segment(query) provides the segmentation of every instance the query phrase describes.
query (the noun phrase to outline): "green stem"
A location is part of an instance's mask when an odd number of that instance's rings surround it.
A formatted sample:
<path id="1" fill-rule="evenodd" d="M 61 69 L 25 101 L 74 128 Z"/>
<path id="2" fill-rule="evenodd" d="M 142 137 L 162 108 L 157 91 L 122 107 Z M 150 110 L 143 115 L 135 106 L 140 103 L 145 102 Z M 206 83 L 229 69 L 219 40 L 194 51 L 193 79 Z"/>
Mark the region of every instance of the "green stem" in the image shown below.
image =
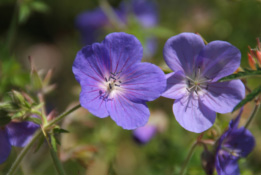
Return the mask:
<path id="1" fill-rule="evenodd" d="M 14 39 L 16 34 L 18 23 L 18 16 L 20 8 L 20 5 L 19 0 L 17 0 L 16 4 L 15 5 L 14 12 L 12 18 L 11 23 L 9 27 L 9 29 L 7 35 L 7 41 L 6 41 L 8 49 L 11 50 L 13 45 Z"/>
<path id="2" fill-rule="evenodd" d="M 50 122 L 46 125 L 45 124 L 44 128 L 47 128 L 57 123 L 63 119 L 64 117 L 73 112 L 82 106 L 79 104 L 75 106 L 69 110 L 63 113 Z"/>
<path id="3" fill-rule="evenodd" d="M 197 140 L 195 143 L 194 142 L 190 149 L 189 153 L 185 161 L 181 170 L 180 175 L 184 175 L 185 171 L 190 160 L 193 154 L 195 149 L 198 144 Z"/>
<path id="4" fill-rule="evenodd" d="M 256 115 L 260 107 L 260 102 L 257 102 L 252 112 L 245 125 L 246 130 L 253 119 Z"/>
<path id="5" fill-rule="evenodd" d="M 52 158 L 57 171 L 58 171 L 59 175 L 65 175 L 66 174 L 60 161 L 57 155 L 57 154 L 54 149 L 50 144 L 49 147 L 50 145 L 50 150 L 49 148 L 51 155 Z"/>
<path id="6" fill-rule="evenodd" d="M 33 145 L 35 141 L 37 141 L 39 137 L 40 137 L 42 133 L 41 134 L 41 130 L 38 130 L 35 134 L 31 141 L 26 145 L 20 153 L 13 164 L 12 165 L 7 174 L 8 175 L 12 175 L 18 167 L 23 158 L 30 149 L 32 145 Z"/>
<path id="7" fill-rule="evenodd" d="M 100 6 L 103 11 L 106 15 L 113 26 L 117 29 L 123 29 L 125 26 L 124 25 L 119 18 L 113 9 L 107 1 L 108 0 L 100 0 L 99 3 L 100 1 Z"/>

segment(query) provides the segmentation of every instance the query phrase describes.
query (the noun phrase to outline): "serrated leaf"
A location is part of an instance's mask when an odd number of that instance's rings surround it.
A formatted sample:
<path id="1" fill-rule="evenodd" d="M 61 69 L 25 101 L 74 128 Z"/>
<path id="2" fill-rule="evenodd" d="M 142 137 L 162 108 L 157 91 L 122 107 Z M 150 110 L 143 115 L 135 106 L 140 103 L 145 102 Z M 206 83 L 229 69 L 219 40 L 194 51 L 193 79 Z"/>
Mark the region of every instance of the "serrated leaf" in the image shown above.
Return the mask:
<path id="1" fill-rule="evenodd" d="M 218 81 L 221 81 L 219 82 L 227 81 L 235 79 L 245 78 L 251 76 L 261 76 L 261 70 L 260 68 L 256 70 L 254 70 L 244 69 L 244 72 L 240 72 L 224 77 Z"/>
<path id="2" fill-rule="evenodd" d="M 250 93 L 247 95 L 245 99 L 244 99 L 234 107 L 233 112 L 238 109 L 245 105 L 247 102 L 252 101 L 255 97 L 261 93 L 261 86 L 255 89 Z"/>

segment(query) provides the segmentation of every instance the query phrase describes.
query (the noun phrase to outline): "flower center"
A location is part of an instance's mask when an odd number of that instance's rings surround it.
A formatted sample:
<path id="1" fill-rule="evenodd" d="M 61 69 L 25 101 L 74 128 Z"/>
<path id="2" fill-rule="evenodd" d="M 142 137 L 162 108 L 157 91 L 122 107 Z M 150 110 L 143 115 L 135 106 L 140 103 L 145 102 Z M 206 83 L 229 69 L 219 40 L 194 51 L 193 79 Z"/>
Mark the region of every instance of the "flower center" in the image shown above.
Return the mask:
<path id="1" fill-rule="evenodd" d="M 202 90 L 203 89 L 207 89 L 208 87 L 207 82 L 208 82 L 210 81 L 206 78 L 201 76 L 203 75 L 200 74 L 200 68 L 198 68 L 198 69 L 194 74 L 190 76 L 186 76 L 187 87 L 187 91 L 190 93 L 191 93 L 195 92 L 198 96 L 198 92 Z"/>
<path id="2" fill-rule="evenodd" d="M 222 149 L 226 152 L 235 157 L 241 157 L 241 150 L 237 149 L 233 149 L 223 146 L 222 145 Z"/>
<path id="3" fill-rule="evenodd" d="M 118 90 L 122 88 L 120 88 L 122 81 L 119 79 L 121 78 L 120 75 L 121 72 L 113 73 L 111 72 L 109 75 L 104 77 L 105 83 L 104 81 L 104 86 L 103 86 L 104 91 L 101 90 L 99 91 L 100 95 L 100 99 L 102 99 L 106 101 L 111 100 L 112 100 L 112 98 L 116 92 Z"/>

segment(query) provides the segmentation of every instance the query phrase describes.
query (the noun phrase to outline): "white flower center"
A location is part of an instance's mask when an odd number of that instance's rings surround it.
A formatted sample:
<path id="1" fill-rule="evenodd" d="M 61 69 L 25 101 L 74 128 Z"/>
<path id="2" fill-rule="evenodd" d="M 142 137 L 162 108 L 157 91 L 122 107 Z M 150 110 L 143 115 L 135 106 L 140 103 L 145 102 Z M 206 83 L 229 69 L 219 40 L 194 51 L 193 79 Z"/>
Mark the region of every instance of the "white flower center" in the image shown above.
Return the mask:
<path id="1" fill-rule="evenodd" d="M 203 77 L 200 73 L 200 68 L 198 68 L 198 69 L 194 74 L 190 76 L 186 76 L 187 87 L 187 91 L 190 93 L 191 93 L 195 92 L 198 96 L 199 94 L 199 92 L 203 90 L 201 89 L 206 89 L 207 91 L 208 87 L 208 84 L 206 84 L 210 81 L 207 78 Z"/>
<path id="2" fill-rule="evenodd" d="M 113 73 L 111 72 L 109 75 L 104 77 L 104 81 L 105 80 L 102 86 L 102 89 L 105 91 L 100 90 L 100 98 L 106 101 L 111 100 L 112 100 L 112 98 L 118 90 L 118 93 L 121 88 L 120 87 L 122 82 L 120 78 L 121 78 L 120 75 L 121 72 Z"/>

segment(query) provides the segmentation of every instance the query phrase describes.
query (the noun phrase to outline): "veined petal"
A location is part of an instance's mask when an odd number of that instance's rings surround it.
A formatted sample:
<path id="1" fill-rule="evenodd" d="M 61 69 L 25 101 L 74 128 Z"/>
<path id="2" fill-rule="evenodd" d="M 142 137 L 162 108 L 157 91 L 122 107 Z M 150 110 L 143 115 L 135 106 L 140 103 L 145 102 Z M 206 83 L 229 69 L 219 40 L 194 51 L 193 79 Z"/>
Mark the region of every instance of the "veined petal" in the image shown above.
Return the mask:
<path id="1" fill-rule="evenodd" d="M 200 68 L 201 66 L 203 70 L 202 75 L 210 79 L 213 79 L 213 81 L 216 81 L 223 77 L 227 76 L 233 73 L 240 65 L 241 54 L 239 50 L 234 46 L 227 42 L 223 41 L 215 41 L 211 42 L 207 45 L 204 48 L 200 53 L 198 59 L 197 57 L 197 62 L 201 63 Z"/>
<path id="2" fill-rule="evenodd" d="M 81 83 L 82 90 L 80 94 L 80 102 L 81 106 L 87 109 L 94 115 L 98 117 L 103 118 L 107 117 L 109 115 L 106 108 L 105 104 L 108 99 L 107 98 L 107 94 L 96 84 L 88 84 L 88 82 L 85 83 L 87 84 L 83 84 Z"/>
<path id="3" fill-rule="evenodd" d="M 200 133 L 208 129 L 212 126 L 215 121 L 216 116 L 215 112 L 211 110 L 202 103 L 199 99 L 195 99 L 192 95 L 175 100 L 173 107 L 173 111 L 176 119 L 183 128 L 192 132 L 199 133 Z"/>
<path id="4" fill-rule="evenodd" d="M 127 69 L 135 63 L 137 63 L 141 61 L 143 53 L 143 49 L 141 44 L 137 38 L 135 36 L 121 32 L 117 33 L 112 33 L 106 36 L 103 42 L 102 43 L 106 48 L 108 52 L 110 61 L 112 66 L 111 67 L 110 72 L 114 73 L 118 73 L 124 71 L 122 70 Z"/>
<path id="5" fill-rule="evenodd" d="M 160 96 L 165 89 L 166 85 L 166 81 L 165 76 L 162 70 L 158 67 L 150 63 L 137 63 L 124 72 L 122 72 L 122 81 L 121 88 L 123 88 L 124 93 L 127 98 L 135 102 L 148 101 L 150 101 L 154 100 Z"/>
<path id="6" fill-rule="evenodd" d="M 7 125 L 6 124 L 6 128 L 9 138 L 10 142 L 12 146 L 22 147 L 26 146 L 33 136 L 35 132 L 39 127 L 40 126 L 32 122 L 23 122 L 15 123 L 17 122 L 12 122 Z"/>
<path id="7" fill-rule="evenodd" d="M 144 126 L 148 121 L 150 114 L 149 110 L 146 104 L 144 103 L 135 103 L 131 101 L 125 97 L 121 95 L 118 95 L 113 98 L 113 100 L 107 102 L 106 105 L 108 111 L 112 119 L 120 126 L 124 129 L 129 129 L 129 130 L 138 128 L 139 127 Z"/>
<path id="8" fill-rule="evenodd" d="M 103 46 L 102 44 L 96 43 L 91 46 L 87 46 L 81 49 L 77 54 L 75 60 L 73 64 L 73 69 L 72 69 L 76 79 L 80 84 L 82 80 L 86 81 L 95 81 L 99 82 L 104 81 L 104 74 L 109 72 L 110 62 L 109 57 L 107 51 Z"/>
<path id="9" fill-rule="evenodd" d="M 215 162 L 216 168 L 218 175 L 239 175 L 240 173 L 237 161 L 239 160 L 237 159 L 231 159 L 231 157 L 230 155 L 226 153 L 221 153 L 223 154 L 218 154 L 216 157 L 216 164 Z"/>
<path id="10" fill-rule="evenodd" d="M 186 84 L 185 76 L 183 72 L 184 71 L 178 71 L 176 72 L 170 73 L 166 75 L 167 82 L 167 86 L 164 93 L 161 95 L 164 97 L 172 99 L 178 99 L 184 96 L 185 95 L 187 90 L 186 89 L 187 85 Z"/>
<path id="11" fill-rule="evenodd" d="M 244 98 L 245 94 L 245 88 L 241 80 L 231 80 L 233 81 L 219 82 L 209 83 L 208 86 L 207 91 L 202 98 L 202 102 L 210 109 L 216 112 L 221 113 L 225 113 L 232 112 L 233 108 Z"/>
<path id="12" fill-rule="evenodd" d="M 8 134 L 7 134 L 5 129 L 4 128 L 0 128 L 0 164 L 2 164 L 8 157 L 11 151 L 11 146 L 8 136 Z"/>
<path id="13" fill-rule="evenodd" d="M 205 46 L 203 41 L 200 36 L 192 33 L 181 33 L 181 34 L 174 36 L 167 40 L 166 44 L 165 44 L 163 53 L 164 57 L 165 60 L 167 64 L 174 72 L 177 71 L 181 70 L 183 71 L 187 74 L 191 74 L 193 71 L 195 63 L 197 56 L 201 50 Z"/>

